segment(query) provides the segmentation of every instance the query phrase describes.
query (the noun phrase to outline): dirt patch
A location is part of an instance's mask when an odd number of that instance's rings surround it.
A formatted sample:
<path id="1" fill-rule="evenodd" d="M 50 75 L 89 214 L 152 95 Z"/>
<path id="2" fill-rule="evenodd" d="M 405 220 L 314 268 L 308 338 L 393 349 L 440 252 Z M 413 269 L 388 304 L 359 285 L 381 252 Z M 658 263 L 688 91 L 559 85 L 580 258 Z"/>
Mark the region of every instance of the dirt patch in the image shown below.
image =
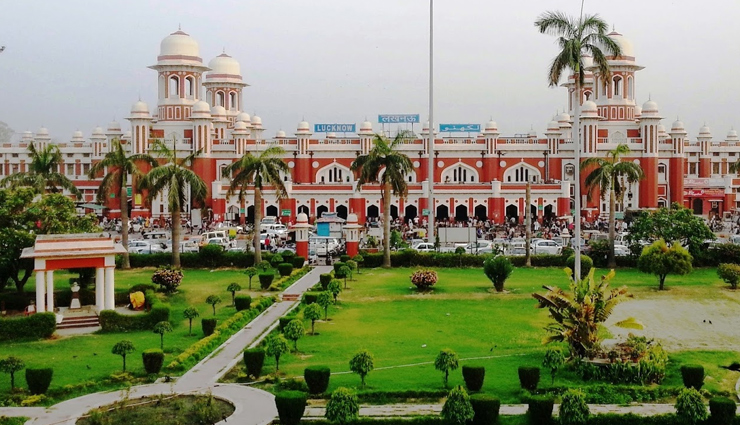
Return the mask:
<path id="1" fill-rule="evenodd" d="M 650 298 L 627 301 L 617 306 L 609 319 L 605 324 L 616 338 L 620 339 L 630 333 L 650 337 L 660 341 L 667 350 L 674 351 L 698 349 L 709 350 L 731 350 L 740 351 L 740 302 L 732 299 L 683 300 L 664 298 Z M 644 324 L 644 330 L 625 329 L 614 326 L 613 324 L 632 316 Z"/>

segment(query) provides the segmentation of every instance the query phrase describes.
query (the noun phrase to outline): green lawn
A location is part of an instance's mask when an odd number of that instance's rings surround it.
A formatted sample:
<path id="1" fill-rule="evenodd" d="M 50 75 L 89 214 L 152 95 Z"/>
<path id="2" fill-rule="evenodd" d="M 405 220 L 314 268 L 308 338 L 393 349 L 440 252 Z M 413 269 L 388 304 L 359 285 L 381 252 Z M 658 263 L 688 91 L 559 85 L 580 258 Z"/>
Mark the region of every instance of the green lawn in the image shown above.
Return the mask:
<path id="1" fill-rule="evenodd" d="M 413 269 L 365 270 L 348 284 L 352 287 L 340 295 L 340 304 L 330 308 L 330 321 L 316 323 L 317 336 L 307 335 L 298 342 L 299 353 L 281 357 L 280 370 L 285 377 L 302 376 L 304 367 L 311 365 L 327 365 L 334 372 L 348 371 L 349 358 L 358 350 L 367 349 L 375 356 L 375 369 L 431 362 L 442 348 L 450 348 L 456 351 L 461 359 L 474 358 L 460 363 L 484 365 L 487 373 L 483 391 L 497 394 L 505 402 L 519 402 L 518 366 L 539 366 L 545 349 L 541 342 L 546 333 L 543 328 L 548 322 L 547 312 L 536 308 L 530 293 L 541 290 L 542 285 L 567 286 L 567 280 L 562 270 L 553 268 L 529 269 L 516 269 L 506 284 L 507 293 L 497 294 L 480 269 L 440 269 L 438 282 L 432 294 L 418 294 L 408 280 Z M 628 269 L 618 271 L 612 285 L 627 285 L 636 297 L 720 297 L 722 284 L 713 269 L 700 269 L 688 276 L 669 278 L 668 290 L 658 293 L 656 278 Z M 367 390 L 437 390 L 442 388 L 442 374 L 434 369 L 432 363 L 372 371 L 367 379 Z M 734 354 L 725 352 L 673 353 L 665 385 L 682 385 L 678 365 L 690 362 L 706 363 L 708 376 L 706 388 L 713 391 L 731 391 L 736 375 L 716 366 L 732 362 Z M 360 378 L 353 374 L 332 375 L 329 391 L 341 386 L 359 387 Z M 554 383 L 558 386 L 585 385 L 573 374 L 565 372 Z M 450 375 L 450 385 L 465 384 L 458 369 Z M 269 373 L 274 372 L 274 360 L 268 359 L 264 370 Z M 549 377 L 543 373 L 542 385 L 549 386 Z"/>

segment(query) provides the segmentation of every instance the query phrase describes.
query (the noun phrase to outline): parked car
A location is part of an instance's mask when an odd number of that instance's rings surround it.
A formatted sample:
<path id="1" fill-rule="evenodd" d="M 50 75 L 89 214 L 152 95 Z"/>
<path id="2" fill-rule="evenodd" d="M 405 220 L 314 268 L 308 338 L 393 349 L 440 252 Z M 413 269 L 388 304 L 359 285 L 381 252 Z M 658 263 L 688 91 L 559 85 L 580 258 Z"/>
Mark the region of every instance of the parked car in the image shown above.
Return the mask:
<path id="1" fill-rule="evenodd" d="M 228 239 L 220 238 L 211 238 L 206 241 L 206 245 L 215 245 L 219 246 L 224 250 L 225 250 L 231 247 L 230 243 L 229 243 Z"/>
<path id="2" fill-rule="evenodd" d="M 142 254 L 146 254 L 166 252 L 167 246 L 163 243 L 158 241 L 142 240 L 130 240 L 128 244 L 128 251 L 131 253 Z"/>
<path id="3" fill-rule="evenodd" d="M 419 252 L 435 252 L 436 250 L 433 243 L 423 242 L 421 242 L 410 248 Z"/>
<path id="4" fill-rule="evenodd" d="M 562 247 L 554 241 L 545 239 L 533 240 L 531 246 L 533 255 L 547 254 L 552 255 L 560 255 L 562 252 Z"/>
<path id="5" fill-rule="evenodd" d="M 614 248 L 615 252 L 615 256 L 626 256 L 630 255 L 630 249 L 625 245 L 615 244 Z"/>

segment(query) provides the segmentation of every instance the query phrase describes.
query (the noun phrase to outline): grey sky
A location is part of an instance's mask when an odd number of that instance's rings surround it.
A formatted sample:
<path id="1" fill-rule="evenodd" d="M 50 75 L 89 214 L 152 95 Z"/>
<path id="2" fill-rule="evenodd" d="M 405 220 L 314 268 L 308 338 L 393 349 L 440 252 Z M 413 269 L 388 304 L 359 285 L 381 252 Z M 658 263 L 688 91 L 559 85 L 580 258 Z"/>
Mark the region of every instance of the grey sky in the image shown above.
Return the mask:
<path id="1" fill-rule="evenodd" d="M 155 63 L 161 39 L 181 27 L 198 41 L 204 64 L 224 49 L 241 63 L 243 78 L 251 85 L 245 91 L 246 112 L 260 114 L 269 137 L 281 128 L 291 135 L 303 117 L 311 123 L 376 122 L 378 113 L 418 113 L 427 118 L 428 46 L 428 0 L 342 0 L 142 1 L 25 0 L 5 2 L 0 11 L 0 45 L 8 46 L 0 56 L 0 118 L 17 132 L 47 126 L 55 139 L 68 140 L 77 128 L 88 138 L 93 127 L 117 118 L 126 129 L 125 115 L 139 96 L 156 112 L 156 72 L 145 67 Z M 527 132 L 533 125 L 540 135 L 555 112 L 565 106 L 565 90 L 547 88 L 546 70 L 557 49 L 553 37 L 538 34 L 532 23 L 543 10 L 561 10 L 577 15 L 581 3 L 577 0 L 532 0 L 510 1 L 478 0 L 435 1 L 435 122 L 483 124 L 492 116 L 503 135 Z M 717 140 L 723 139 L 732 125 L 740 129 L 740 45 L 737 34 L 740 11 L 740 0 L 624 0 L 618 1 L 586 0 L 586 13 L 597 13 L 634 43 L 637 62 L 647 68 L 637 74 L 636 93 L 640 105 L 650 96 L 659 104 L 666 128 L 679 115 L 693 139 L 705 121 Z"/>

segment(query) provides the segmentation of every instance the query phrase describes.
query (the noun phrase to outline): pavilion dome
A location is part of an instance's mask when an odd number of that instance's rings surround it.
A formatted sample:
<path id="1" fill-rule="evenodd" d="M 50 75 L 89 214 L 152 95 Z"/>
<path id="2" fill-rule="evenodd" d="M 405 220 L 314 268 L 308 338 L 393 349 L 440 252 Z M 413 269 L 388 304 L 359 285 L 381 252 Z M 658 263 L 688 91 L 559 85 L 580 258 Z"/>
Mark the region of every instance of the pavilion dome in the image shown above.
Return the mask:
<path id="1" fill-rule="evenodd" d="M 606 35 L 611 38 L 620 46 L 621 52 L 621 56 L 630 57 L 634 57 L 634 50 L 632 42 L 625 37 L 621 34 L 615 31 L 613 31 Z"/>

